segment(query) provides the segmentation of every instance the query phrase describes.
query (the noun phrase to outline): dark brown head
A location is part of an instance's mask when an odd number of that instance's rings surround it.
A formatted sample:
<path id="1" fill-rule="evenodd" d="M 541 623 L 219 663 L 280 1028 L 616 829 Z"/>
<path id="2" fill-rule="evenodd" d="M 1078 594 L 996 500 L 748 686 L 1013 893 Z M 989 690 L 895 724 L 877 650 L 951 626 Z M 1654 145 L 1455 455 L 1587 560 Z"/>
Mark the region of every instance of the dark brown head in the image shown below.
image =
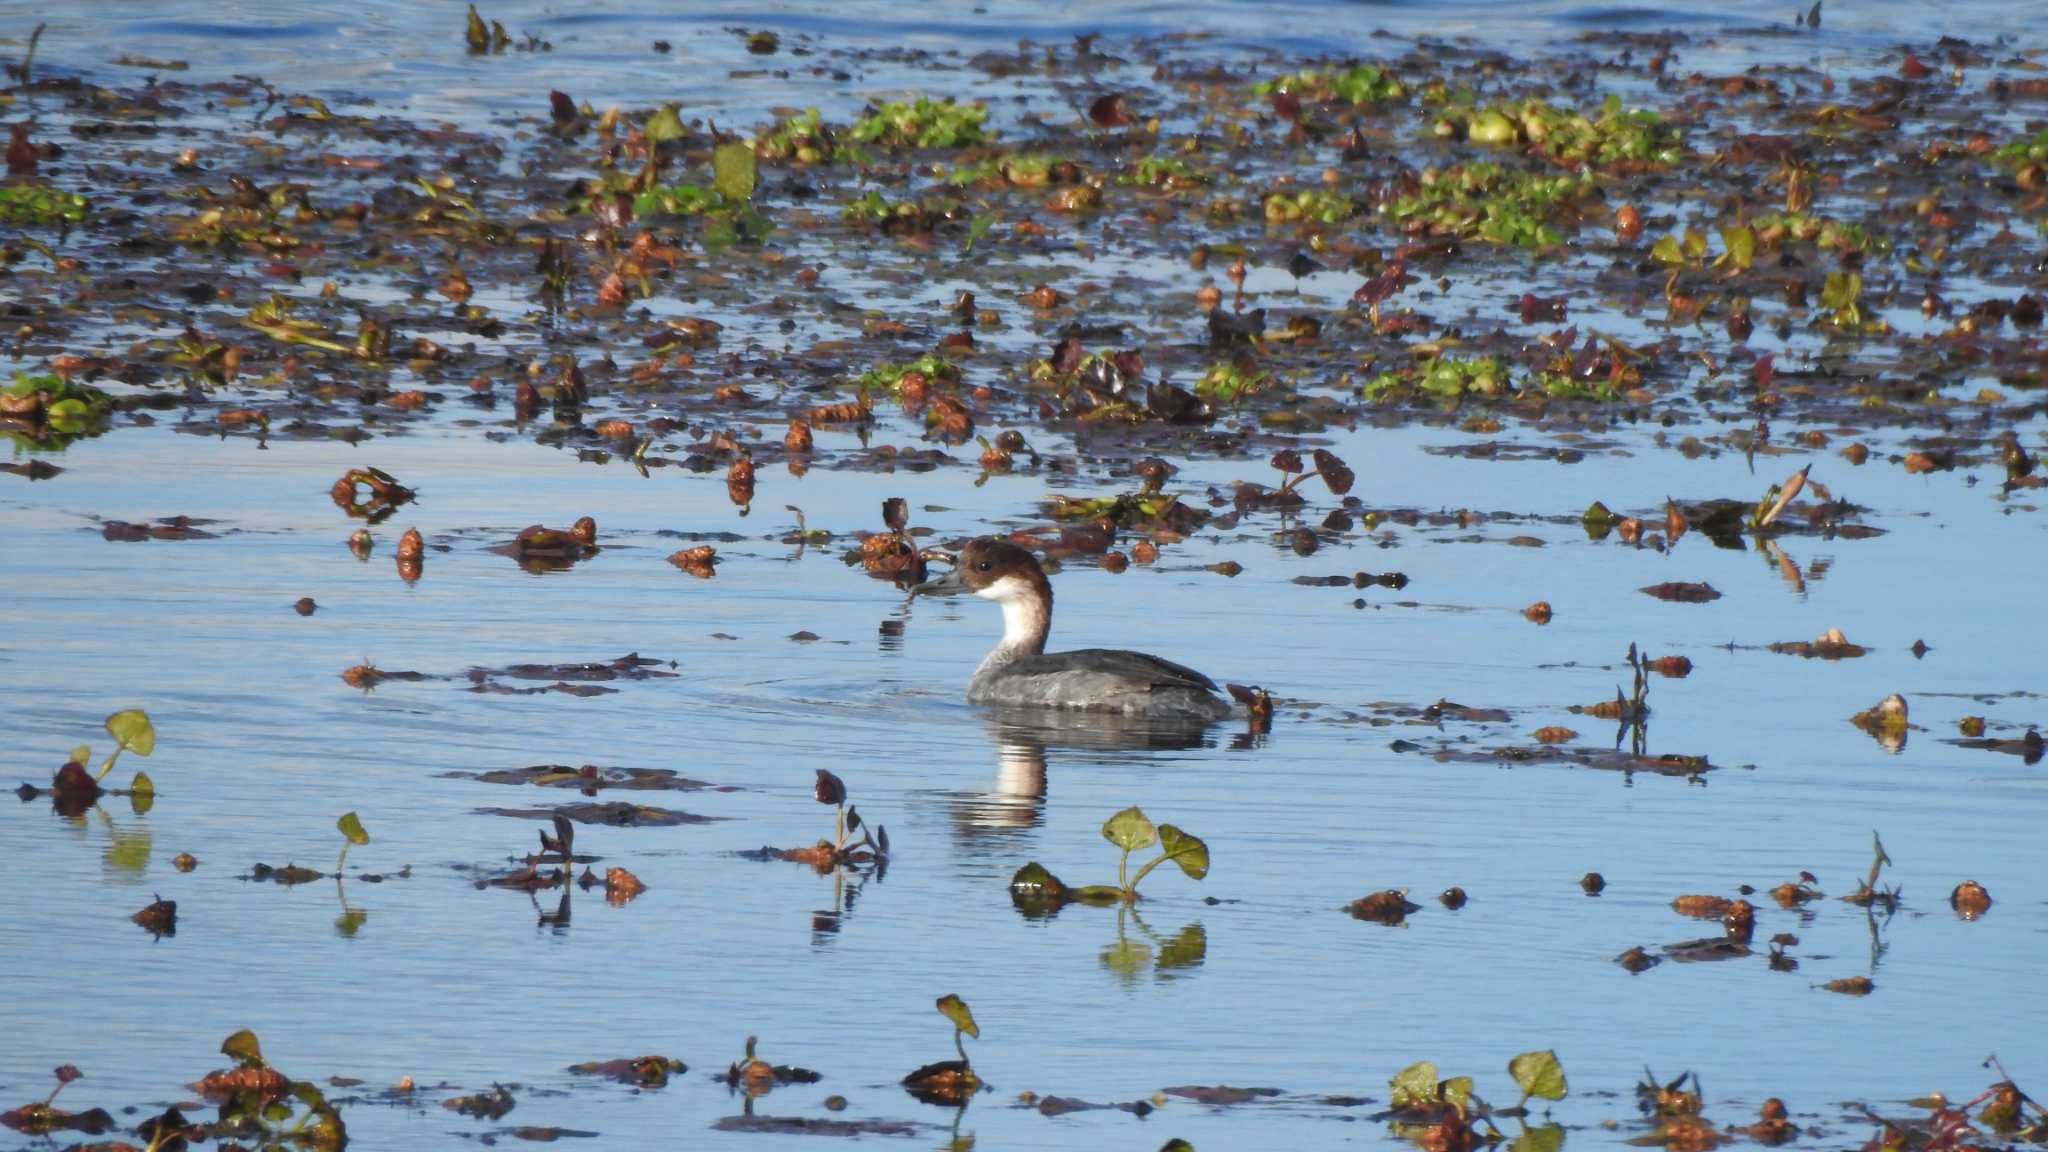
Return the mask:
<path id="1" fill-rule="evenodd" d="M 971 595 L 1003 603 L 1030 601 L 1050 607 L 1051 587 L 1037 558 L 1028 550 L 999 537 L 980 537 L 962 548 L 951 571 L 944 576 L 919 584 L 912 589 L 913 594 L 944 595 Z"/>

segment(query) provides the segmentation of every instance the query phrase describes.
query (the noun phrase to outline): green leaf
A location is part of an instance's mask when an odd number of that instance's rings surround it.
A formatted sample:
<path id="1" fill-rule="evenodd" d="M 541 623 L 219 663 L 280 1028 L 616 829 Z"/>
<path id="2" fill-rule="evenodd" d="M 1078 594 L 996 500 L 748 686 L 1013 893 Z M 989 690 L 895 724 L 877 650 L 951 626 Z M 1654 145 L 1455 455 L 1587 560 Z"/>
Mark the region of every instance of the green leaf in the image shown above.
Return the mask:
<path id="1" fill-rule="evenodd" d="M 1684 263 L 1685 259 L 1677 237 L 1668 235 L 1658 240 L 1653 247 L 1650 257 L 1656 262 L 1668 265 L 1678 265 Z"/>
<path id="2" fill-rule="evenodd" d="M 1432 1062 L 1424 1060 L 1411 1065 L 1399 1072 L 1390 1080 L 1391 1098 L 1391 1107 L 1397 1110 L 1435 1103 L 1438 1099 L 1438 1075 L 1436 1066 Z"/>
<path id="3" fill-rule="evenodd" d="M 348 909 L 338 916 L 334 924 L 337 934 L 346 937 L 354 937 L 367 918 L 367 912 L 360 909 Z"/>
<path id="4" fill-rule="evenodd" d="M 109 716 L 105 723 L 106 729 L 122 749 L 144 757 L 150 756 L 154 748 L 155 734 L 152 724 L 145 712 L 138 709 L 119 711 Z"/>
<path id="5" fill-rule="evenodd" d="M 965 243 L 963 247 L 963 253 L 971 252 L 975 244 L 986 235 L 1000 218 L 1000 214 L 992 211 L 977 214 L 971 218 Z"/>
<path id="6" fill-rule="evenodd" d="M 238 1065 L 245 1068 L 263 1067 L 265 1063 L 262 1056 L 258 1039 L 254 1033 L 246 1028 L 232 1034 L 223 1041 L 220 1050 L 223 1054 L 237 1061 Z"/>
<path id="7" fill-rule="evenodd" d="M 714 151 L 713 160 L 714 175 L 712 187 L 734 205 L 750 201 L 755 189 L 757 178 L 755 153 L 750 145 L 736 142 L 721 145 Z"/>
<path id="8" fill-rule="evenodd" d="M 1118 812 L 1108 819 L 1102 827 L 1103 837 L 1127 852 L 1136 851 L 1152 845 L 1158 842 L 1158 834 L 1153 824 L 1138 807 L 1133 806 Z"/>
<path id="9" fill-rule="evenodd" d="M 138 771 L 134 776 L 131 782 L 130 789 L 131 793 L 137 796 L 154 796 L 154 785 L 150 777 L 144 772 Z"/>
<path id="10" fill-rule="evenodd" d="M 1750 269 L 1754 260 L 1755 236 L 1751 229 L 1745 226 L 1724 229 L 1720 232 L 1726 251 L 1725 259 L 1738 270 L 1745 271 Z"/>
<path id="11" fill-rule="evenodd" d="M 1206 877 L 1209 867 L 1209 852 L 1204 841 L 1169 824 L 1159 826 L 1157 830 L 1158 838 L 1166 856 L 1179 866 L 1186 875 L 1199 881 Z"/>
<path id="12" fill-rule="evenodd" d="M 1466 1111 L 1473 1087 L 1473 1079 L 1468 1076 L 1458 1076 L 1444 1081 L 1438 1086 L 1439 1097 L 1445 1102 L 1454 1106 L 1462 1113 Z"/>
<path id="13" fill-rule="evenodd" d="M 73 749 L 70 755 L 70 762 L 75 762 L 82 766 L 90 764 L 90 745 L 80 745 Z"/>
<path id="14" fill-rule="evenodd" d="M 1686 257 L 1691 260 L 1697 261 L 1704 257 L 1707 249 L 1707 240 L 1705 234 L 1696 229 L 1688 227 L 1684 232 L 1683 241 L 1683 249 Z"/>
<path id="15" fill-rule="evenodd" d="M 649 116 L 643 125 L 642 135 L 652 145 L 685 137 L 686 131 L 680 119 L 675 105 L 665 105 Z"/>
<path id="16" fill-rule="evenodd" d="M 1088 885 L 1068 890 L 1067 896 L 1075 901 L 1094 906 L 1105 906 L 1118 903 L 1123 900 L 1123 889 L 1113 885 Z"/>
<path id="17" fill-rule="evenodd" d="M 85 402 L 76 398 L 67 398 L 52 402 L 44 410 L 44 419 L 52 429 L 62 434 L 75 435 L 85 431 L 90 427 L 91 411 Z"/>
<path id="18" fill-rule="evenodd" d="M 1565 1075 L 1554 1050 L 1523 1052 L 1510 1060 L 1508 1070 L 1526 1099 L 1532 1097 L 1553 1101 L 1561 1100 L 1566 1096 L 1568 1088 Z"/>
<path id="19" fill-rule="evenodd" d="M 936 1001 L 937 1010 L 955 1025 L 957 1029 L 969 1036 L 979 1038 L 978 1026 L 967 1004 L 957 994 L 947 994 Z"/>
<path id="20" fill-rule="evenodd" d="M 358 846 L 366 844 L 371 840 L 356 812 L 351 811 L 340 817 L 337 822 L 337 828 L 346 838 L 349 844 Z"/>

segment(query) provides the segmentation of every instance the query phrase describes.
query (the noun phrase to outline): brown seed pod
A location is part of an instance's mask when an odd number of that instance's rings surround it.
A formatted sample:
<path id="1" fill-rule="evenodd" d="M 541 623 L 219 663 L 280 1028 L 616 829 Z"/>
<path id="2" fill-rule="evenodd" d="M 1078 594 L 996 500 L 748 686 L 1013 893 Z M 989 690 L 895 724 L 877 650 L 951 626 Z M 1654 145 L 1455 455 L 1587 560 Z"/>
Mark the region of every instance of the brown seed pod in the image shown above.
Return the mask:
<path id="1" fill-rule="evenodd" d="M 416 528 L 409 528 L 400 538 L 397 548 L 397 558 L 401 563 L 420 560 L 424 552 L 424 543 L 423 538 Z"/>
<path id="2" fill-rule="evenodd" d="M 801 420 L 790 420 L 784 439 L 784 446 L 787 451 L 794 453 L 810 452 L 813 448 L 813 434 L 809 424 Z"/>

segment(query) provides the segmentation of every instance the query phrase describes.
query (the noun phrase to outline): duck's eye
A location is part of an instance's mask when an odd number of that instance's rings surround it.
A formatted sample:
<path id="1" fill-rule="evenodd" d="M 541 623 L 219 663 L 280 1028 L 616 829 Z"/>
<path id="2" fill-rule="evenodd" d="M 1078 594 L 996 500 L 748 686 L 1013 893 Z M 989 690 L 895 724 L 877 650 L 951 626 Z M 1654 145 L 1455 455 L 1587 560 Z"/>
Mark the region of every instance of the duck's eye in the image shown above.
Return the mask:
<path id="1" fill-rule="evenodd" d="M 976 570 L 984 572 L 992 570 L 993 565 L 991 560 L 981 560 L 975 564 Z"/>

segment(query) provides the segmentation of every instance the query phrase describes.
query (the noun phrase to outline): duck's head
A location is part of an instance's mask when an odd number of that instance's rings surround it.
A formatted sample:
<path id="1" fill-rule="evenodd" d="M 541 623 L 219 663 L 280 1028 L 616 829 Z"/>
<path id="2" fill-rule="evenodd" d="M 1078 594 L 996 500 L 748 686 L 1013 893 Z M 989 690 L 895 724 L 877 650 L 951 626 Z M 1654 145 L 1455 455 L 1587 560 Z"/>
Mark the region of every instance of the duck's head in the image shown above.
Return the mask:
<path id="1" fill-rule="evenodd" d="M 951 571 L 945 575 L 914 586 L 911 594 L 942 595 L 971 595 L 1005 604 L 1031 602 L 1049 607 L 1052 595 L 1049 582 L 1038 559 L 1027 549 L 997 537 L 980 537 L 962 547 Z"/>

